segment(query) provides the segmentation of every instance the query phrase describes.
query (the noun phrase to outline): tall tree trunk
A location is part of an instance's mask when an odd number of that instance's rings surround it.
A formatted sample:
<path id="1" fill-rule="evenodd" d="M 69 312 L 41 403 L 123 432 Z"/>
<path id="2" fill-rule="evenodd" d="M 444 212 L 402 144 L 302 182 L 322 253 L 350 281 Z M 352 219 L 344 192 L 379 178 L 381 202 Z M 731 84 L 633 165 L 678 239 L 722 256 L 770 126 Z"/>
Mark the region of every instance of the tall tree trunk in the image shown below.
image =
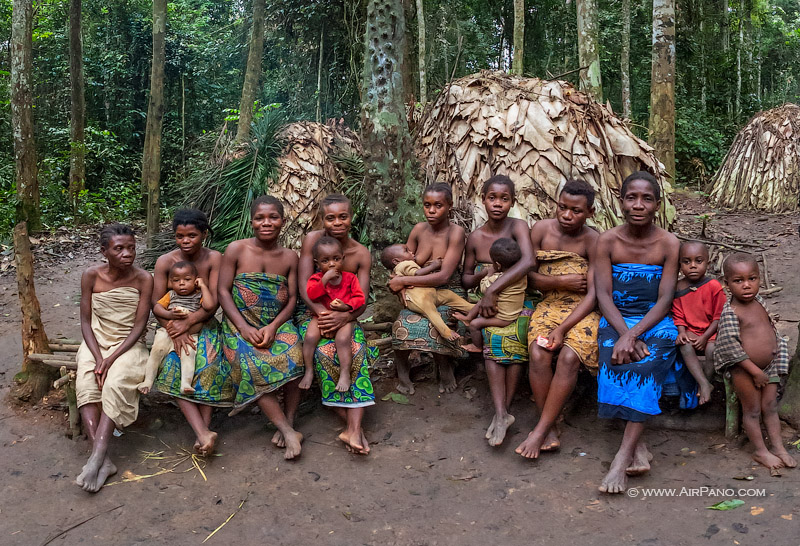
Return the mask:
<path id="1" fill-rule="evenodd" d="M 723 53 L 727 55 L 730 45 L 730 25 L 729 4 L 729 0 L 722 0 L 722 11 L 721 30 L 721 41 Z"/>
<path id="2" fill-rule="evenodd" d="M 404 239 L 417 217 L 420 188 L 416 179 L 412 147 L 404 107 L 403 72 L 408 68 L 402 64 L 406 29 L 402 0 L 367 0 L 366 44 L 364 60 L 364 88 L 361 126 L 365 168 L 365 187 L 370 188 L 370 209 L 367 220 L 371 236 L 373 258 L 376 262 L 384 247 Z M 390 301 L 385 285 L 388 273 L 380 266 L 373 269 L 373 286 L 380 301 Z"/>
<path id="3" fill-rule="evenodd" d="M 21 399 L 37 402 L 46 394 L 55 375 L 55 370 L 43 364 L 32 362 L 27 356 L 33 353 L 46 354 L 51 353 L 45 331 L 41 319 L 41 311 L 34 284 L 34 277 L 33 260 L 26 222 L 22 221 L 15 226 L 13 234 L 18 290 L 22 315 L 22 327 L 21 331 L 23 354 L 22 372 L 14 378 L 23 384 L 16 395 Z"/>
<path id="4" fill-rule="evenodd" d="M 71 104 L 70 135 L 71 146 L 70 167 L 69 198 L 73 212 L 73 221 L 77 222 L 77 209 L 80 192 L 84 189 L 85 173 L 85 157 L 84 128 L 85 106 L 81 27 L 81 0 L 70 0 L 69 11 L 69 46 L 70 68 Z"/>
<path id="5" fill-rule="evenodd" d="M 41 228 L 40 216 L 37 160 L 34 136 L 32 91 L 33 87 L 32 72 L 32 21 L 33 17 L 32 0 L 13 0 L 12 10 L 11 61 L 11 115 L 15 164 L 15 182 L 18 201 L 16 218 L 20 221 L 27 221 L 30 229 L 36 231 Z"/>
<path id="6" fill-rule="evenodd" d="M 650 134 L 649 142 L 654 148 L 656 157 L 663 163 L 670 176 L 675 177 L 675 21 L 675 0 L 653 0 L 652 64 L 651 69 L 651 97 L 649 130 Z"/>
<path id="7" fill-rule="evenodd" d="M 427 93 L 426 62 L 426 31 L 424 11 L 423 0 L 416 0 L 416 8 L 418 32 L 418 57 L 419 75 L 420 97 L 420 103 L 424 106 L 427 102 Z"/>
<path id="8" fill-rule="evenodd" d="M 621 41 L 621 88 L 623 116 L 629 119 L 631 118 L 630 72 L 630 16 L 630 0 L 622 0 L 622 21 L 623 25 Z"/>
<path id="9" fill-rule="evenodd" d="M 512 73 L 518 75 L 523 75 L 524 59 L 524 37 L 525 15 L 525 4 L 524 0 L 514 0 L 514 16 L 513 39 L 513 50 Z"/>
<path id="10" fill-rule="evenodd" d="M 699 31 L 700 55 L 700 81 L 701 93 L 700 98 L 701 108 L 704 113 L 707 111 L 707 77 L 706 70 L 705 47 L 705 27 L 703 1 L 698 1 Z"/>
<path id="11" fill-rule="evenodd" d="M 741 112 L 742 77 L 742 53 L 744 37 L 744 27 L 741 15 L 742 15 L 741 7 L 739 11 L 738 32 L 738 38 L 736 52 L 736 85 L 734 111 L 734 118 L 738 118 Z"/>
<path id="12" fill-rule="evenodd" d="M 597 0 L 576 0 L 578 44 L 579 62 L 581 67 L 589 67 L 580 72 L 580 87 L 597 101 L 602 103 L 602 87 L 599 52 L 599 34 Z"/>
<path id="13" fill-rule="evenodd" d="M 249 139 L 250 127 L 253 116 L 253 106 L 257 96 L 262 69 L 261 70 L 264 44 L 265 10 L 265 0 L 253 0 L 253 19 L 249 47 L 249 51 L 239 109 L 239 118 L 236 138 L 236 142 L 240 143 Z"/>
<path id="14" fill-rule="evenodd" d="M 166 30 L 167 0 L 153 0 L 153 54 L 151 72 L 151 84 L 145 135 L 142 172 L 142 184 L 146 187 L 148 196 L 146 221 L 147 239 L 147 246 L 151 246 L 153 238 L 159 230 L 160 194 L 160 163 L 162 130 L 164 111 L 165 34 Z"/>
<path id="15" fill-rule="evenodd" d="M 324 26 L 320 31 L 320 38 L 318 56 L 317 84 L 316 95 L 316 109 L 315 120 L 317 123 L 321 123 L 322 114 L 321 109 L 322 74 L 323 68 L 324 37 Z"/>

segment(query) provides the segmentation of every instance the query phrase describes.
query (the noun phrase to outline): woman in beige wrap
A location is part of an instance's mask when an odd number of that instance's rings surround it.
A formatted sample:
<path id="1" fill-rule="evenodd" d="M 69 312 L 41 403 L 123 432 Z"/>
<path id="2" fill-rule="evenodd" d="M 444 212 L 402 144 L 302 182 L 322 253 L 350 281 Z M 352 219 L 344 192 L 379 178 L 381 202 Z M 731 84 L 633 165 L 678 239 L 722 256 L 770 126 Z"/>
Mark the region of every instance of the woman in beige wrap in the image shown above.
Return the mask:
<path id="1" fill-rule="evenodd" d="M 100 236 L 101 252 L 108 263 L 89 268 L 82 276 L 80 314 L 83 340 L 76 357 L 78 367 L 76 385 L 78 404 L 84 426 L 92 445 L 92 454 L 75 482 L 86 491 L 96 493 L 117 469 L 107 455 L 108 442 L 116 426 L 121 429 L 133 423 L 137 418 L 139 397 L 138 384 L 143 381 L 148 354 L 143 337 L 149 315 L 153 281 L 151 275 L 134 264 L 136 242 L 131 227 L 113 223 L 103 229 Z"/>

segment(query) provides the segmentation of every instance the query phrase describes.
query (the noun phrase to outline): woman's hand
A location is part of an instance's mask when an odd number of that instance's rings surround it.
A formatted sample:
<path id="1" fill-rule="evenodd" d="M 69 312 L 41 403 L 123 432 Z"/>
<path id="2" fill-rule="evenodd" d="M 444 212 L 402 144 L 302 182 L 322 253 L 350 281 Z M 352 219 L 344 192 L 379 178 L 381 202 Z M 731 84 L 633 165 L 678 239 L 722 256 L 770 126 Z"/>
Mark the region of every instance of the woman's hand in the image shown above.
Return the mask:
<path id="1" fill-rule="evenodd" d="M 107 376 L 109 370 L 115 359 L 112 355 L 100 361 L 98 365 L 97 363 L 94 371 L 99 390 L 102 389 Z"/>
<path id="2" fill-rule="evenodd" d="M 241 335 L 246 341 L 255 347 L 259 347 L 263 340 L 261 330 L 255 328 L 249 325 L 247 325 L 240 330 Z"/>
<path id="3" fill-rule="evenodd" d="M 580 274 L 559 275 L 559 280 L 561 289 L 567 291 L 578 293 L 586 293 L 588 288 L 588 284 L 586 275 Z"/>
<path id="4" fill-rule="evenodd" d="M 179 357 L 185 352 L 186 355 L 190 354 L 191 350 L 196 350 L 196 343 L 188 333 L 183 333 L 175 337 L 172 337 L 173 347 L 174 345 L 174 350 Z"/>
<path id="5" fill-rule="evenodd" d="M 642 341 L 637 339 L 629 330 L 622 335 L 617 341 L 614 346 L 611 360 L 612 364 L 627 364 L 638 361 L 650 354 L 646 346 Z"/>
<path id="6" fill-rule="evenodd" d="M 497 295 L 492 291 L 490 287 L 477 304 L 479 315 L 487 318 L 494 317 L 497 313 Z"/>
<path id="7" fill-rule="evenodd" d="M 349 312 L 335 311 L 326 311 L 321 313 L 320 313 L 317 319 L 320 332 L 326 337 L 332 337 L 336 331 L 353 320 Z"/>
<path id="8" fill-rule="evenodd" d="M 548 337 L 548 342 L 544 349 L 551 351 L 555 351 L 561 348 L 563 344 L 564 334 L 559 327 L 552 331 Z"/>
<path id="9" fill-rule="evenodd" d="M 255 344 L 256 347 L 264 349 L 268 349 L 274 341 L 276 334 L 276 329 L 270 324 L 258 330 L 259 334 L 262 338 L 261 344 Z"/>
<path id="10" fill-rule="evenodd" d="M 174 339 L 176 337 L 186 333 L 192 325 L 187 319 L 169 320 L 165 326 L 165 327 L 170 337 Z"/>
<path id="11" fill-rule="evenodd" d="M 391 291 L 395 293 L 399 292 L 406 287 L 405 281 L 406 277 L 402 276 L 391 277 L 388 282 L 388 286 Z"/>

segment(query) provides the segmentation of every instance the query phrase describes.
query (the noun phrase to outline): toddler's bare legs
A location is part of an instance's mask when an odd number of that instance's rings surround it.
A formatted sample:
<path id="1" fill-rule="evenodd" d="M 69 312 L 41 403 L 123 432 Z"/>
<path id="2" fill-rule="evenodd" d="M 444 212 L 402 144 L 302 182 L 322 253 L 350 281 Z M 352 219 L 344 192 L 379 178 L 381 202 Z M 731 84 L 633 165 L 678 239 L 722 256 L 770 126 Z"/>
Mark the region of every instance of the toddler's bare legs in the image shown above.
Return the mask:
<path id="1" fill-rule="evenodd" d="M 508 429 L 515 420 L 514 416 L 509 413 L 510 406 L 522 371 L 522 366 L 516 365 L 502 366 L 493 360 L 485 359 L 486 367 L 495 414 L 485 436 L 490 446 L 497 446 L 502 444 Z"/>
<path id="2" fill-rule="evenodd" d="M 793 468 L 797 466 L 797 462 L 787 451 L 784 445 L 781 430 L 780 422 L 777 408 L 778 384 L 774 383 L 770 383 L 761 389 L 761 411 L 762 419 L 770 441 L 771 447 L 771 451 L 783 462 L 786 467 Z"/>
<path id="3" fill-rule="evenodd" d="M 696 354 L 694 347 L 689 344 L 678 345 L 684 362 L 692 375 L 698 383 L 699 390 L 698 394 L 699 398 L 699 404 L 704 404 L 709 401 L 713 387 L 707 378 L 703 368 Z"/>
<path id="4" fill-rule="evenodd" d="M 340 376 L 336 387 L 336 391 L 341 392 L 345 392 L 349 390 L 351 385 L 352 346 L 353 330 L 353 323 L 351 322 L 341 327 L 335 334 L 335 343 L 339 362 Z"/>
<path id="5" fill-rule="evenodd" d="M 397 373 L 398 383 L 396 387 L 396 390 L 401 393 L 410 395 L 415 393 L 414 385 L 410 378 L 410 371 L 411 369 L 409 359 L 410 351 L 402 350 L 394 350 L 394 361 Z"/>
<path id="6" fill-rule="evenodd" d="M 302 349 L 304 362 L 306 369 L 306 373 L 299 385 L 299 388 L 304 389 L 310 388 L 313 378 L 313 369 L 314 355 L 318 344 L 321 338 L 321 333 L 319 329 L 316 316 L 309 323 L 303 341 L 303 345 Z"/>
<path id="7" fill-rule="evenodd" d="M 767 423 L 773 419 L 764 413 L 764 421 L 767 426 L 770 440 L 774 442 L 773 433 L 777 433 L 778 446 L 782 447 L 782 441 L 780 437 L 780 426 L 777 416 L 776 408 L 772 410 L 769 401 L 764 399 L 770 396 L 774 405 L 778 387 L 774 384 L 769 384 L 762 389 L 757 389 L 754 384 L 751 375 L 745 370 L 738 366 L 733 366 L 730 372 L 734 387 L 742 405 L 742 416 L 743 426 L 750 441 L 755 446 L 755 451 L 752 456 L 753 460 L 768 468 L 772 472 L 776 472 L 781 468 L 785 466 L 785 462 L 778 456 L 767 449 L 761 431 L 760 420 L 764 406 L 774 414 L 774 420 L 777 425 L 777 431 L 774 430 L 776 424 L 771 424 L 774 431 L 770 432 L 770 427 Z"/>
<path id="8" fill-rule="evenodd" d="M 187 347 L 181 350 L 181 354 L 179 355 L 181 364 L 181 391 L 185 394 L 191 394 L 196 391 L 193 387 L 195 371 L 196 350 Z M 197 336 L 192 336 L 194 342 L 197 343 Z"/>

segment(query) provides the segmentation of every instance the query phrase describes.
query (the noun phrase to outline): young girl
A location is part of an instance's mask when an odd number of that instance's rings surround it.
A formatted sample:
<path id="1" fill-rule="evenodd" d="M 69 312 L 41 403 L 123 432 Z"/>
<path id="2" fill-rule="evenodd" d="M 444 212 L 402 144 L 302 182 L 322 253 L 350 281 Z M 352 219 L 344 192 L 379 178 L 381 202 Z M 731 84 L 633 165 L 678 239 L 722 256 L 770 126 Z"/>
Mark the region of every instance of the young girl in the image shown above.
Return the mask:
<path id="1" fill-rule="evenodd" d="M 232 367 L 233 380 L 238 386 L 234 404 L 238 409 L 255 401 L 266 416 L 281 431 L 285 447 L 284 459 L 292 459 L 300 455 L 303 436 L 292 427 L 280 405 L 276 392 L 283 387 L 286 412 L 294 415 L 299 401 L 298 379 L 304 372 L 299 334 L 291 319 L 297 299 L 297 254 L 279 245 L 278 238 L 284 223 L 284 211 L 282 203 L 272 196 L 262 196 L 253 201 L 251 208 L 251 221 L 254 237 L 232 242 L 227 248 L 223 257 L 219 280 L 219 301 L 226 315 L 222 325 L 224 355 Z"/>
<path id="2" fill-rule="evenodd" d="M 394 276 L 389 282 L 389 288 L 397 293 L 409 286 L 449 289 L 462 298 L 466 296 L 461 280 L 461 263 L 464 251 L 465 237 L 464 229 L 450 221 L 450 214 L 453 204 L 451 187 L 444 183 L 436 183 L 426 187 L 423 193 L 423 210 L 427 221 L 418 223 L 411 231 L 406 247 L 415 255 L 415 260 L 419 265 L 424 266 L 441 257 L 441 267 L 424 275 Z M 445 339 L 440 332 L 431 326 L 427 318 L 408 309 L 403 309 L 392 327 L 393 347 L 398 379 L 397 391 L 412 395 L 415 389 L 410 377 L 409 355 L 412 350 L 431 352 L 439 375 L 439 392 L 448 393 L 455 391 L 454 359 L 463 355 L 463 351 L 451 340 Z M 446 323 L 449 319 L 447 306 L 438 306 L 441 317 Z"/>
<path id="3" fill-rule="evenodd" d="M 213 407 L 227 407 L 233 405 L 234 387 L 231 377 L 231 367 L 222 356 L 218 321 L 213 317 L 217 307 L 218 278 L 222 255 L 218 252 L 203 246 L 209 232 L 208 218 L 202 211 L 195 209 L 182 209 L 175 213 L 172 227 L 178 248 L 158 258 L 154 272 L 153 306 L 168 292 L 169 272 L 174 265 L 183 261 L 191 263 L 196 267 L 198 274 L 208 288 L 210 297 L 213 301 L 207 302 L 208 308 L 202 308 L 190 313 L 184 318 L 168 320 L 157 318 L 172 340 L 174 349 L 164 359 L 153 387 L 157 391 L 175 398 L 180 409 L 196 436 L 195 450 L 202 455 L 211 454 L 215 448 L 218 434 L 209 429 Z M 183 393 L 181 387 L 181 355 L 191 348 L 196 349 L 194 376 L 194 393 Z M 196 342 L 192 340 L 189 331 L 197 325 L 203 325 Z"/>
<path id="4" fill-rule="evenodd" d="M 486 180 L 482 190 L 483 201 L 488 218 L 485 224 L 470 234 L 466 245 L 463 280 L 465 288 L 476 288 L 489 272 L 488 266 L 492 261 L 489 250 L 494 242 L 502 238 L 509 238 L 515 241 L 520 249 L 521 259 L 489 286 L 476 306 L 481 317 L 493 317 L 498 314 L 497 304 L 499 294 L 524 278 L 534 264 L 528 226 L 523 220 L 509 218 L 508 214 L 515 200 L 515 186 L 507 176 L 498 175 Z M 486 433 L 486 438 L 491 446 L 497 446 L 503 442 L 508 428 L 516 419 L 508 412 L 523 370 L 522 365 L 528 363 L 527 328 L 531 310 L 525 308 L 517 320 L 505 327 L 491 327 L 484 330 L 484 357 L 495 411 L 495 415 Z"/>
<path id="5" fill-rule="evenodd" d="M 330 236 L 339 241 L 343 250 L 342 270 L 355 274 L 365 298 L 369 295 L 369 276 L 371 265 L 371 257 L 368 249 L 349 236 L 352 217 L 349 199 L 342 195 L 333 194 L 324 198 L 320 205 L 323 229 L 309 233 L 303 241 L 299 266 L 299 288 L 304 302 L 310 311 L 298 309 L 297 322 L 301 325 L 300 332 L 304 335 L 313 314 L 317 316 L 318 325 L 323 336 L 330 335 L 362 314 L 367 305 L 348 311 L 329 310 L 323 305 L 309 298 L 306 288 L 309 279 L 314 273 L 313 247 L 324 236 Z M 350 451 L 359 454 L 369 454 L 370 448 L 361 425 L 365 407 L 374 405 L 374 390 L 368 374 L 369 362 L 377 357 L 377 349 L 368 347 L 363 330 L 354 322 L 351 341 L 352 353 L 351 385 L 347 391 L 337 391 L 336 387 L 342 374 L 334 340 L 323 338 L 317 345 L 314 353 L 313 366 L 322 391 L 322 404 L 331 407 L 346 424 L 346 429 L 338 437 Z M 310 378 L 302 387 L 310 387 Z M 273 441 L 283 441 L 277 434 Z"/>
<path id="6" fill-rule="evenodd" d="M 100 251 L 108 263 L 88 268 L 82 275 L 80 312 L 83 341 L 76 356 L 78 368 L 76 382 L 77 402 L 85 429 L 92 444 L 92 454 L 75 482 L 86 491 L 96 493 L 117 469 L 107 454 L 108 444 L 115 427 L 121 429 L 133 423 L 138 415 L 139 392 L 137 386 L 144 378 L 148 354 L 143 338 L 150 309 L 153 280 L 149 273 L 135 265 L 136 243 L 133 230 L 127 225 L 113 224 L 102 229 L 100 236 Z"/>

